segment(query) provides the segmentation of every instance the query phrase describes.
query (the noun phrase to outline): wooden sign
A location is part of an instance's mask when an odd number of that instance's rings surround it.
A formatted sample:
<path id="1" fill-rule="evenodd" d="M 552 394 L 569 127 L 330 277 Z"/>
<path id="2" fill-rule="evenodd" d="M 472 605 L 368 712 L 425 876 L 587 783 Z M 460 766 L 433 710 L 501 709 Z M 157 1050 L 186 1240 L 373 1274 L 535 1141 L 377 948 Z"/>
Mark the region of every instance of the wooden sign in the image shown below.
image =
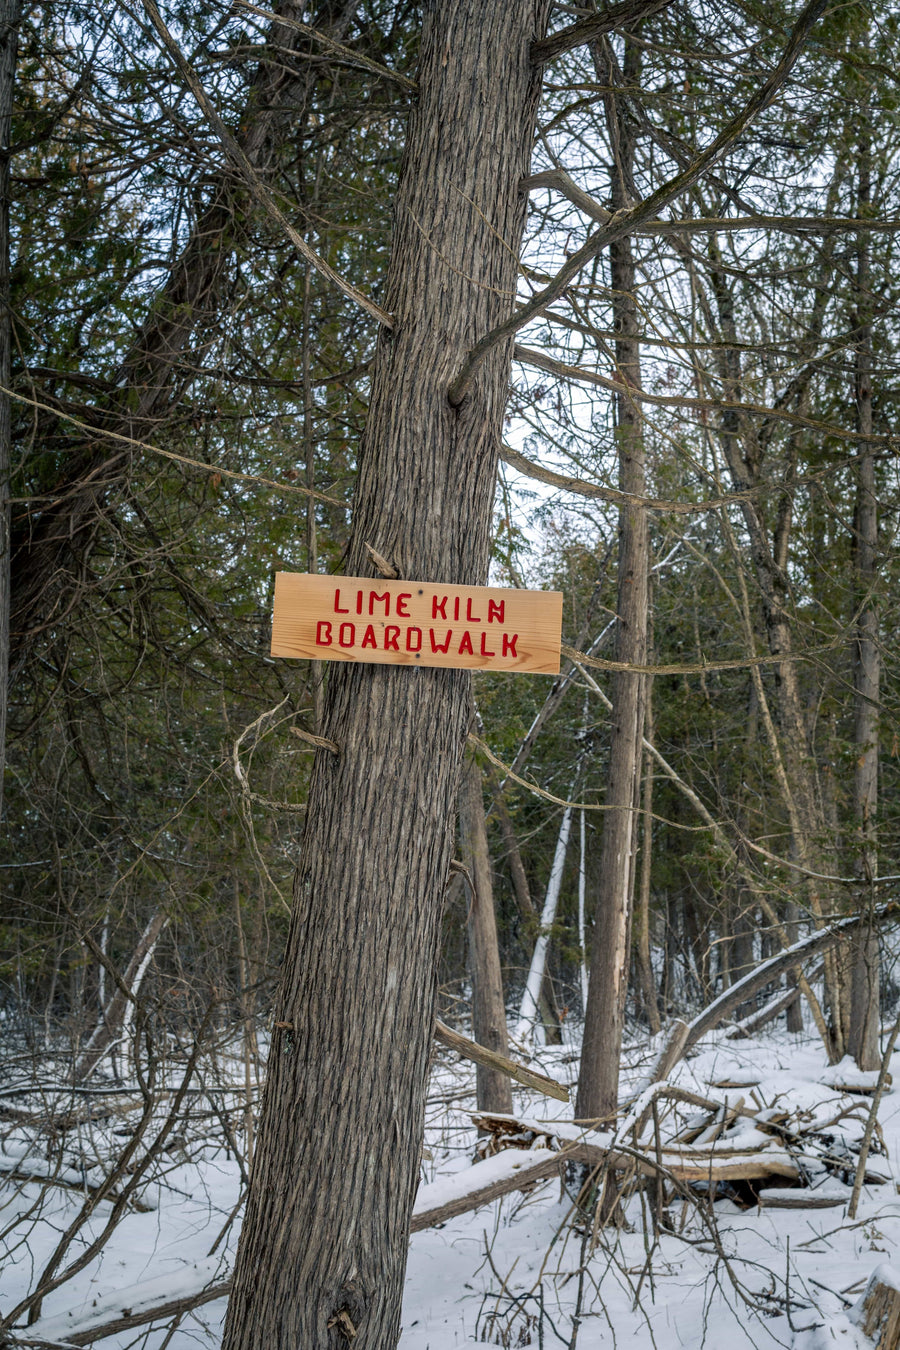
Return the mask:
<path id="1" fill-rule="evenodd" d="M 276 576 L 271 652 L 272 656 L 430 667 L 455 667 L 555 674 L 559 672 L 562 606 L 562 593 L 279 572 Z"/>

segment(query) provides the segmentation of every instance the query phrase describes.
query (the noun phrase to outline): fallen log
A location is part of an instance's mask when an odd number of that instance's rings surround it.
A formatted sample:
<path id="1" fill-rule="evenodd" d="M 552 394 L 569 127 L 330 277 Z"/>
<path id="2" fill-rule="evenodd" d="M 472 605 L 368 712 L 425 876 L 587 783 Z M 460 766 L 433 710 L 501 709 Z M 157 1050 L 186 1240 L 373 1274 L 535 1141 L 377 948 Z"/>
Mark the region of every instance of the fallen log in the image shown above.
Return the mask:
<path id="1" fill-rule="evenodd" d="M 521 1135 L 532 1134 L 535 1139 L 558 1149 L 555 1155 L 560 1162 L 574 1161 L 621 1170 L 634 1168 L 643 1175 L 654 1176 L 661 1172 L 673 1182 L 707 1182 L 712 1184 L 722 1180 L 762 1180 L 772 1175 L 796 1180 L 800 1178 L 799 1168 L 786 1150 L 773 1141 L 754 1147 L 726 1140 L 699 1146 L 663 1143 L 658 1153 L 654 1145 L 631 1147 L 609 1132 L 587 1131 L 570 1122 L 542 1121 L 497 1114 L 473 1113 L 472 1119 L 480 1129 L 508 1134 L 511 1126 Z M 521 1147 L 503 1151 L 523 1157 Z M 467 1172 L 470 1178 L 482 1164 L 477 1164 Z M 531 1157 L 536 1149 L 524 1154 Z"/>
<path id="2" fill-rule="evenodd" d="M 849 917 L 827 928 L 817 930 L 759 965 L 721 994 L 688 1024 L 680 1018 L 674 1023 L 668 1039 L 648 1076 L 638 1087 L 638 1092 L 654 1082 L 667 1078 L 683 1056 L 701 1037 L 716 1026 L 734 1009 L 777 977 L 800 966 L 813 957 L 821 955 L 843 938 L 849 935 L 862 923 L 879 923 L 900 918 L 900 902 L 892 900 L 878 907 L 873 916 L 867 912 Z"/>
<path id="3" fill-rule="evenodd" d="M 99 1305 L 82 1314 L 75 1312 L 45 1317 L 26 1329 L 8 1334 L 10 1345 L 35 1350 L 47 1346 L 92 1346 L 94 1342 L 158 1321 L 168 1320 L 229 1294 L 231 1286 L 230 1278 L 209 1281 L 216 1262 L 198 1261 L 192 1270 L 150 1280 L 99 1301 Z M 180 1293 L 160 1298 L 164 1291 L 175 1280 L 181 1285 Z"/>
<path id="4" fill-rule="evenodd" d="M 540 1148 L 529 1151 L 506 1150 L 453 1175 L 420 1188 L 416 1198 L 411 1224 L 411 1232 L 417 1232 L 439 1224 L 518 1189 L 525 1188 L 557 1172 L 566 1159 L 561 1151 Z"/>
<path id="5" fill-rule="evenodd" d="M 106 1178 L 98 1175 L 99 1169 L 93 1167 L 85 1172 L 40 1158 L 12 1157 L 0 1151 L 0 1173 L 16 1181 L 37 1183 L 46 1187 L 53 1186 L 93 1196 L 106 1185 Z M 130 1207 L 138 1213 L 151 1213 L 154 1207 L 133 1196 Z M 104 1198 L 114 1204 L 121 1198 L 118 1189 L 111 1189 L 104 1192 Z"/>
<path id="6" fill-rule="evenodd" d="M 848 1197 L 846 1193 L 838 1194 L 826 1191 L 820 1192 L 803 1187 L 793 1188 L 774 1188 L 763 1188 L 758 1192 L 757 1201 L 759 1208 L 797 1209 L 819 1209 L 846 1205 Z"/>
<path id="7" fill-rule="evenodd" d="M 569 1089 L 564 1085 L 481 1045 L 451 1028 L 438 1019 L 435 1019 L 434 1037 L 439 1043 L 478 1064 L 495 1069 L 514 1080 L 544 1095 L 568 1103 L 570 1099 Z"/>
<path id="8" fill-rule="evenodd" d="M 781 991 L 761 1007 L 734 1025 L 726 1034 L 726 1039 L 739 1039 L 749 1037 L 767 1025 L 788 1008 L 801 996 L 800 985 Z M 810 983 L 821 974 L 824 963 L 820 962 L 806 977 Z"/>

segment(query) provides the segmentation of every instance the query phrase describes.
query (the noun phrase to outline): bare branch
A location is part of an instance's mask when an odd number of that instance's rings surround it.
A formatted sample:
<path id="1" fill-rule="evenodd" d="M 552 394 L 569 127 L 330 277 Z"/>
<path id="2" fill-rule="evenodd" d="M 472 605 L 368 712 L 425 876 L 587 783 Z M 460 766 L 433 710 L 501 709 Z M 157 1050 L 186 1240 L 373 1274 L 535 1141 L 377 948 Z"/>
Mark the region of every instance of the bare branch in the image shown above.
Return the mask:
<path id="1" fill-rule="evenodd" d="M 397 83 L 406 90 L 413 93 L 417 91 L 417 84 L 405 76 L 341 44 L 320 31 L 306 24 L 283 15 L 277 15 L 244 0 L 235 0 L 235 4 L 241 9 L 259 17 L 302 33 L 331 53 L 350 64 Z"/>
<path id="2" fill-rule="evenodd" d="M 465 1058 L 489 1068 L 496 1069 L 510 1078 L 547 1096 L 566 1102 L 570 1100 L 569 1089 L 555 1080 L 534 1071 L 504 1056 L 485 1047 L 451 1028 L 436 1018 L 434 1036 L 437 1041 Z"/>
<path id="3" fill-rule="evenodd" d="M 311 248 L 289 222 L 246 155 L 215 109 L 193 68 L 182 53 L 161 16 L 154 0 L 140 0 L 167 53 L 219 139 L 225 151 L 260 206 L 288 237 L 302 258 L 350 299 L 386 327 L 393 327 L 393 317 L 348 282 Z"/>
<path id="4" fill-rule="evenodd" d="M 779 62 L 746 106 L 730 120 L 714 142 L 683 171 L 634 207 L 618 211 L 573 254 L 548 285 L 505 321 L 486 334 L 471 350 L 448 390 L 449 401 L 456 407 L 464 399 L 479 364 L 496 345 L 510 338 L 560 296 L 574 277 L 606 247 L 657 217 L 664 206 L 694 185 L 735 143 L 757 116 L 771 104 L 799 58 L 809 33 L 826 8 L 828 0 L 810 0 L 800 15 Z"/>
<path id="5" fill-rule="evenodd" d="M 536 63 L 545 63 L 579 46 L 585 45 L 615 30 L 632 26 L 668 5 L 669 0 L 623 0 L 601 13 L 571 25 L 533 44 L 531 50 L 532 60 Z"/>
<path id="6" fill-rule="evenodd" d="M 803 427 L 834 438 L 856 442 L 864 439 L 865 443 L 893 447 L 898 444 L 898 437 L 881 434 L 869 433 L 863 438 L 861 433 L 775 407 L 747 403 L 731 399 L 707 399 L 677 395 L 656 395 L 629 385 L 628 396 L 631 401 L 662 407 L 700 411 L 737 412 Z M 560 377 L 594 385 L 618 393 L 622 391 L 622 382 L 613 378 L 582 367 L 571 366 L 536 350 L 516 344 L 513 354 L 516 360 Z"/>
<path id="7" fill-rule="evenodd" d="M 701 217 L 669 220 L 663 219 L 648 222 L 632 232 L 636 237 L 652 237 L 701 233 L 736 233 L 746 231 L 762 230 L 801 235 L 823 236 L 845 232 L 895 233 L 900 230 L 900 219 L 886 219 L 831 216 L 779 216 L 760 213 L 736 217 Z M 557 168 L 532 175 L 522 181 L 522 188 L 529 191 L 538 188 L 556 189 L 586 215 L 602 224 L 610 220 L 613 214 L 577 185 L 563 169 Z"/>

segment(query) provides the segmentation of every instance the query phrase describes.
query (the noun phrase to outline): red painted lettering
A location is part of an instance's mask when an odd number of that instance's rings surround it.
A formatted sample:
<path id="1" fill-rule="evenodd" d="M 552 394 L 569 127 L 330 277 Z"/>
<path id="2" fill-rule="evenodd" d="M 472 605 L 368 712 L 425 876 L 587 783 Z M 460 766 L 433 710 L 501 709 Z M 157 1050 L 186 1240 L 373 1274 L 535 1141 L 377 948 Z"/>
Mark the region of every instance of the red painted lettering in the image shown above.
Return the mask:
<path id="1" fill-rule="evenodd" d="M 491 657 L 497 654 L 493 651 L 488 651 L 486 648 L 486 633 L 482 633 L 481 635 L 480 654 L 485 657 Z"/>
<path id="2" fill-rule="evenodd" d="M 439 651 L 447 653 L 449 649 L 450 642 L 452 638 L 452 630 L 448 630 L 444 644 L 436 642 L 434 630 L 430 628 L 429 632 L 432 652 L 435 653 Z"/>
<path id="3" fill-rule="evenodd" d="M 406 650 L 410 652 L 417 652 L 421 651 L 423 638 L 422 630 L 417 627 L 408 627 L 406 634 Z M 413 634 L 417 634 L 417 645 L 413 645 Z"/>
<path id="4" fill-rule="evenodd" d="M 377 648 L 377 643 L 373 625 L 369 624 L 366 628 L 364 636 L 361 645 L 364 648 Z"/>
<path id="5" fill-rule="evenodd" d="M 401 631 L 399 626 L 387 625 L 385 629 L 385 640 L 384 649 L 387 650 L 399 651 L 398 640 Z"/>
<path id="6" fill-rule="evenodd" d="M 466 604 L 466 617 L 468 622 L 482 622 L 479 616 L 472 615 L 472 601 L 470 597 Z"/>
<path id="7" fill-rule="evenodd" d="M 465 631 L 460 642 L 459 649 L 459 654 L 474 654 L 471 637 L 467 630 Z"/>
<path id="8" fill-rule="evenodd" d="M 363 611 L 363 594 L 362 590 L 357 590 L 356 611 L 358 615 L 362 615 Z"/>
<path id="9" fill-rule="evenodd" d="M 516 644 L 519 635 L 514 633 L 511 637 L 504 632 L 502 640 L 502 654 L 504 657 L 508 655 L 513 657 L 517 657 Z"/>
<path id="10" fill-rule="evenodd" d="M 340 605 L 340 590 L 338 587 L 335 591 L 334 610 L 335 613 L 346 613 L 350 612 L 348 608 L 342 608 Z"/>
<path id="11" fill-rule="evenodd" d="M 332 625 L 330 621 L 319 620 L 317 624 L 316 631 L 316 645 L 329 646 L 332 644 Z"/>
<path id="12" fill-rule="evenodd" d="M 459 597 L 456 597 L 454 601 L 454 620 L 459 620 L 460 614 L 460 602 Z"/>
<path id="13" fill-rule="evenodd" d="M 446 611 L 447 597 L 442 598 L 440 601 L 435 595 L 432 599 L 432 618 L 435 619 L 439 618 L 447 619 Z"/>
<path id="14" fill-rule="evenodd" d="M 402 593 L 396 597 L 395 604 L 395 612 L 398 617 L 410 617 L 406 602 L 412 598 L 411 593 Z"/>
<path id="15" fill-rule="evenodd" d="M 488 623 L 496 621 L 502 623 L 504 622 L 505 612 L 505 600 L 498 602 L 489 599 L 488 604 Z"/>
<path id="16" fill-rule="evenodd" d="M 385 617 L 389 616 L 390 610 L 390 593 L 379 594 L 374 592 L 370 592 L 369 599 L 369 616 L 373 615 L 374 611 L 374 606 L 376 602 L 385 603 Z"/>
<path id="17" fill-rule="evenodd" d="M 344 623 L 340 625 L 339 636 L 339 642 L 340 646 L 345 648 L 352 647 L 355 642 L 355 625 L 352 623 Z M 349 633 L 349 636 L 344 636 Z"/>

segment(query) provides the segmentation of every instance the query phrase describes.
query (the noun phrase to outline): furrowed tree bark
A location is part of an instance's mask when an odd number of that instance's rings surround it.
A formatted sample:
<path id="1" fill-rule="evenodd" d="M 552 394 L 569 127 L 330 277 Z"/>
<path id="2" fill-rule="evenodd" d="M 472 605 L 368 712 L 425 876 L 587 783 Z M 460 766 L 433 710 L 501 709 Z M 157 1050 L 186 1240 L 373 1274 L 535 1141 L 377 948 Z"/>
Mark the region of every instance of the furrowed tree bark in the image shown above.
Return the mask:
<path id="1" fill-rule="evenodd" d="M 609 771 L 592 944 L 589 988 L 575 1118 L 590 1119 L 611 1115 L 617 1109 L 619 1066 L 629 963 L 630 916 L 634 883 L 637 809 L 641 771 L 645 677 L 632 671 L 616 672 L 612 685 L 613 713 Z M 641 387 L 638 312 L 634 294 L 635 268 L 630 239 L 625 236 L 610 247 L 610 260 L 618 390 L 615 399 L 621 490 L 639 500 L 645 496 L 645 457 L 641 413 L 629 390 Z M 616 661 L 646 664 L 649 566 L 649 533 L 645 507 L 631 504 L 620 506 L 616 646 Z M 629 199 L 634 133 L 620 102 L 607 95 L 607 115 L 611 141 L 617 152 L 613 173 L 612 210 L 620 210 Z M 612 85 L 617 74 L 611 56 L 599 50 L 594 58 L 600 81 Z M 637 77 L 635 46 L 627 44 L 625 75 Z"/>
<path id="2" fill-rule="evenodd" d="M 870 443 L 862 442 L 858 459 L 855 522 L 855 574 L 859 611 L 854 648 L 854 742 L 855 754 L 853 803 L 859 853 L 854 863 L 861 877 L 869 883 L 878 875 L 876 816 L 878 800 L 880 665 L 878 614 L 875 593 L 878 571 L 878 507 L 874 457 Z M 870 1071 L 879 1067 L 879 986 L 880 964 L 878 937 L 871 924 L 865 924 L 857 935 L 852 948 L 851 998 L 848 1049 L 860 1069 Z M 856 358 L 856 400 L 858 429 L 865 436 L 873 433 L 872 376 L 872 350 L 870 242 L 865 232 L 860 232 L 857 247 L 858 332 Z M 865 123 L 859 142 L 858 213 L 863 218 L 871 208 L 871 177 L 872 161 L 871 128 Z"/>
<path id="3" fill-rule="evenodd" d="M 451 859 L 453 815 L 471 704 L 467 672 L 348 664 L 332 668 L 324 709 L 322 734 L 339 745 L 341 754 L 317 753 L 253 1170 L 223 1350 L 336 1350 L 352 1340 L 355 1350 L 387 1350 L 397 1341 L 410 1217 L 418 1177 L 442 897 Z M 511 343 L 494 353 L 461 405 L 452 407 L 445 392 L 456 370 L 478 338 L 513 312 L 526 197 L 518 188 L 529 167 L 540 83 L 528 50 L 546 28 L 548 0 L 511 5 L 473 0 L 431 0 L 423 14 L 418 102 L 412 111 L 399 187 L 385 301 L 396 326 L 380 336 L 360 468 L 347 573 L 373 576 L 370 544 L 405 578 L 483 584 L 487 574 L 493 492 L 511 359 Z"/>
<path id="4" fill-rule="evenodd" d="M 471 878 L 473 892 L 469 896 L 467 925 L 469 968 L 472 991 L 472 1017 L 473 1037 L 479 1044 L 508 1057 L 508 1038 L 484 806 L 481 773 L 474 756 L 470 756 L 463 773 L 459 799 L 460 830 L 463 856 Z M 478 1109 L 504 1113 L 512 1111 L 511 1080 L 497 1069 L 478 1063 L 476 1070 L 476 1097 Z"/>
<path id="5" fill-rule="evenodd" d="M 17 42 L 22 0 L 0 0 L 0 387 L 8 390 L 10 383 L 11 351 L 11 331 L 9 305 L 10 129 L 17 54 Z M 0 821 L 3 815 L 3 794 L 8 693 L 10 618 L 10 521 L 11 411 L 9 396 L 0 392 Z"/>

